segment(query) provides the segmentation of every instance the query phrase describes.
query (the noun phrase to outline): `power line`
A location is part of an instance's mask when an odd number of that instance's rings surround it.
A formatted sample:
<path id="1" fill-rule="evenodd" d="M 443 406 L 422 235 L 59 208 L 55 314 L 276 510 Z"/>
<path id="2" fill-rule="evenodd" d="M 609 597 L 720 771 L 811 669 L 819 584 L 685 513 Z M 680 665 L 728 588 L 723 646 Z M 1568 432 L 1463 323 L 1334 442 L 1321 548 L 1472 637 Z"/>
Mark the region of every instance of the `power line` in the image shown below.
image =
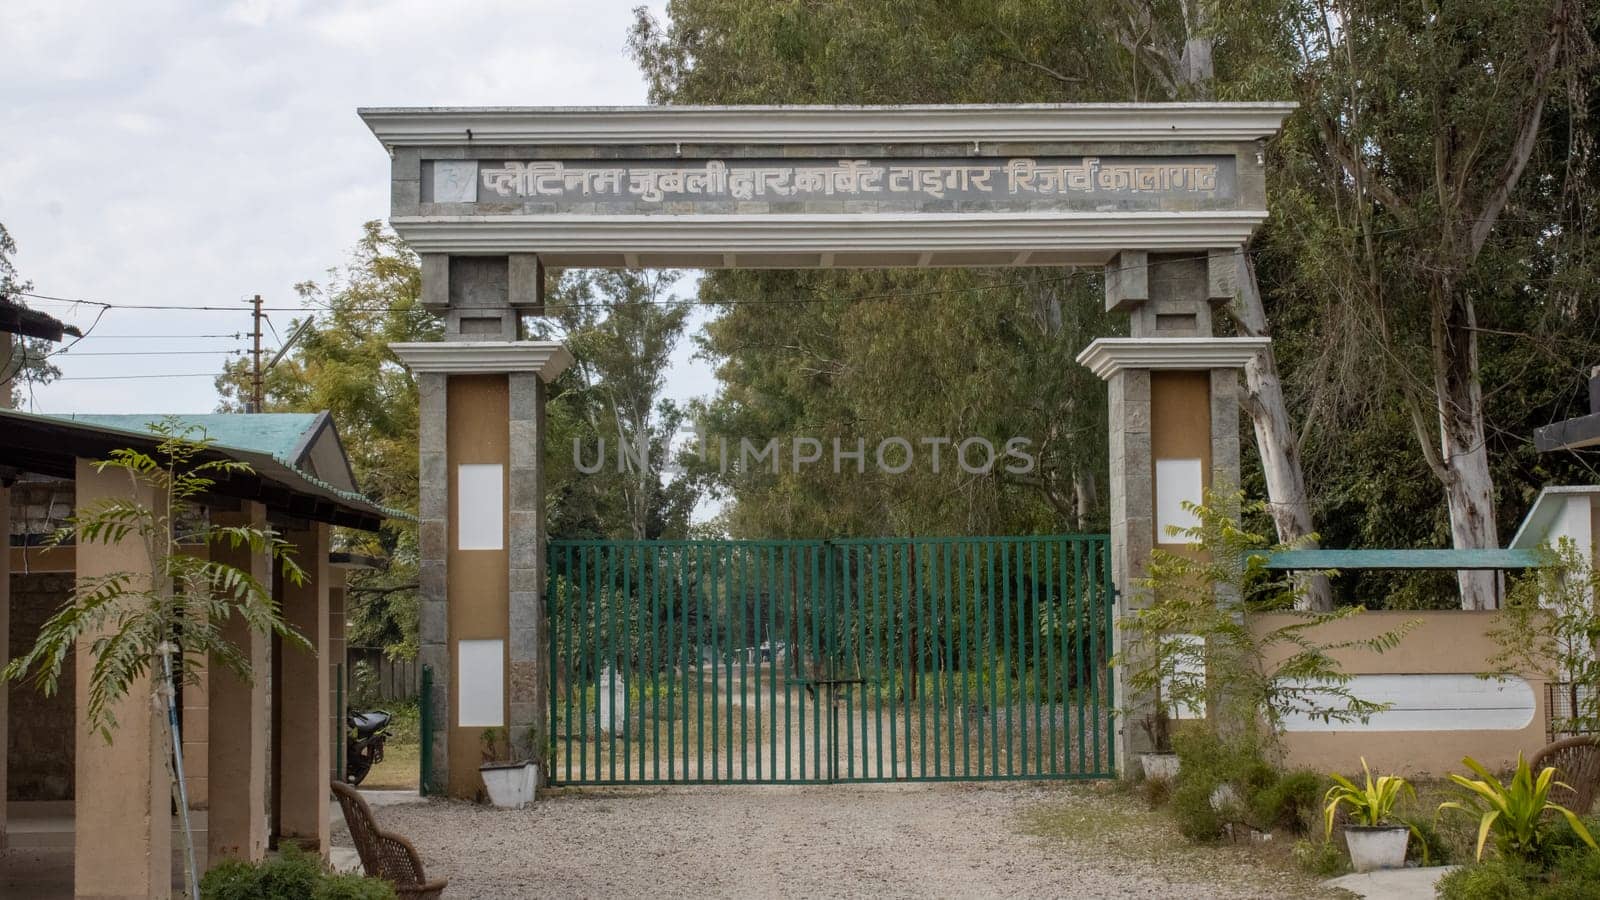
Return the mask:
<path id="1" fill-rule="evenodd" d="M 228 373 L 216 372 L 205 372 L 201 373 L 169 373 L 102 376 L 70 376 L 54 379 L 50 383 L 72 381 L 94 381 L 117 380 L 150 379 L 182 378 L 201 377 L 214 378 L 223 377 Z"/>
<path id="2" fill-rule="evenodd" d="M 166 340 L 189 339 L 225 339 L 242 340 L 244 335 L 238 332 L 226 334 L 144 334 L 122 335 L 100 335 L 86 336 L 84 340 Z"/>
<path id="3" fill-rule="evenodd" d="M 116 351 L 99 351 L 77 352 L 63 354 L 62 358 L 66 359 L 84 357 L 110 357 L 212 355 L 224 354 L 229 355 L 241 355 L 245 352 L 241 349 L 227 349 L 223 350 L 188 350 Z"/>

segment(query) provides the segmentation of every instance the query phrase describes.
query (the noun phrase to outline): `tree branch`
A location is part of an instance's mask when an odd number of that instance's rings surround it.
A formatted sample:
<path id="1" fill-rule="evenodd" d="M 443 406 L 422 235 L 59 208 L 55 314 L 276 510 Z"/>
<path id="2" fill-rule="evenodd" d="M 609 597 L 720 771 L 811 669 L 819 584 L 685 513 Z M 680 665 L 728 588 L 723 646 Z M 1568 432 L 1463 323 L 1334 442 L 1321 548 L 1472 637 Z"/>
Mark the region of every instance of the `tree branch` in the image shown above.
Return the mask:
<path id="1" fill-rule="evenodd" d="M 1538 134 L 1548 83 L 1568 37 L 1573 17 L 1570 5 L 1564 0 L 1557 0 L 1552 16 L 1547 47 L 1540 57 L 1532 79 L 1532 102 L 1524 108 L 1519 125 L 1518 135 L 1491 194 L 1470 232 L 1468 264 L 1475 259 L 1493 228 L 1516 186 L 1525 167 L 1531 157 Z"/>

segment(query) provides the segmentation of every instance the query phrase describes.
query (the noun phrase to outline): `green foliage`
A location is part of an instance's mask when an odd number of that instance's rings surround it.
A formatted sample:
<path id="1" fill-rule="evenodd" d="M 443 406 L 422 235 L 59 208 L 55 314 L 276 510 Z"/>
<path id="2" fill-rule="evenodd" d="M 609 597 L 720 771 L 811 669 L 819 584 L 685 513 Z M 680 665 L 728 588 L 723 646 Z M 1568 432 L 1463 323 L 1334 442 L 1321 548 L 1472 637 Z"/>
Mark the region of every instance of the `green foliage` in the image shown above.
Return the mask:
<path id="1" fill-rule="evenodd" d="M 1552 716 L 1550 727 L 1557 735 L 1594 733 L 1600 722 L 1600 660 L 1593 650 L 1600 635 L 1600 613 L 1593 598 L 1600 595 L 1600 575 L 1570 538 L 1562 538 L 1557 547 L 1542 546 L 1539 551 L 1541 566 L 1513 579 L 1504 603 L 1489 633 L 1499 648 L 1490 661 L 1492 674 L 1533 675 L 1547 682 L 1569 687 L 1570 716 Z"/>
<path id="2" fill-rule="evenodd" d="M 1407 861 L 1416 863 L 1423 866 L 1449 864 L 1453 855 L 1450 844 L 1433 819 L 1408 816 L 1396 816 L 1395 823 L 1406 826 L 1410 830 L 1411 838 L 1407 847 Z"/>
<path id="3" fill-rule="evenodd" d="M 1293 845 L 1292 854 L 1298 865 L 1307 872 L 1323 879 L 1336 877 L 1348 871 L 1349 865 L 1345 854 L 1333 842 L 1324 840 L 1300 839 Z"/>
<path id="4" fill-rule="evenodd" d="M 283 620 L 268 584 L 227 563 L 182 551 L 184 545 L 222 546 L 269 554 L 289 582 L 299 584 L 305 575 L 292 556 L 292 548 L 273 531 L 246 525 L 211 525 L 199 511 L 199 500 L 222 479 L 250 474 L 250 466 L 208 453 L 211 441 L 199 430 L 170 419 L 150 426 L 158 442 L 153 455 L 130 449 L 113 450 L 109 459 L 96 463 L 97 470 L 126 473 L 134 495 L 103 498 L 80 506 L 76 515 L 50 539 L 50 546 L 133 543 L 144 551 L 151 577 L 126 570 L 78 577 L 69 600 L 43 625 L 33 646 L 6 666 L 2 676 L 7 682 L 29 679 L 47 696 L 57 691 L 63 666 L 77 646 L 87 644 L 95 661 L 88 680 L 86 719 L 109 743 L 117 726 L 114 708 L 136 682 L 160 670 L 162 654 L 170 651 L 175 636 L 187 680 L 218 662 L 245 679 L 252 676 L 247 656 L 221 633 L 230 618 L 238 615 L 254 633 L 281 635 L 288 646 L 308 647 L 303 637 Z"/>
<path id="5" fill-rule="evenodd" d="M 1476 855 L 1481 860 L 1487 839 L 1491 834 L 1495 835 L 1497 848 L 1503 857 L 1525 861 L 1538 860 L 1546 854 L 1550 833 L 1546 812 L 1556 812 L 1566 821 L 1574 833 L 1590 848 L 1600 852 L 1600 847 L 1574 812 L 1549 800 L 1550 788 L 1562 783 L 1555 781 L 1556 769 L 1547 766 L 1534 776 L 1527 761 L 1519 754 L 1516 769 L 1510 781 L 1503 783 L 1471 757 L 1465 758 L 1462 762 L 1478 776 L 1476 780 L 1452 772 L 1450 779 L 1468 792 L 1466 800 L 1444 802 L 1439 808 L 1462 811 L 1477 816 L 1479 820 Z"/>
<path id="6" fill-rule="evenodd" d="M 1547 884 L 1538 896 L 1540 900 L 1589 900 L 1600 895 L 1600 854 L 1583 847 L 1576 847 L 1559 853 L 1552 868 L 1547 877 Z"/>
<path id="7" fill-rule="evenodd" d="M 1436 885 L 1437 895 L 1441 900 L 1533 900 L 1535 893 L 1529 886 L 1537 873 L 1525 864 L 1512 860 L 1500 859 L 1463 867 L 1445 875 Z"/>
<path id="8" fill-rule="evenodd" d="M 701 483 L 697 477 L 664 478 L 671 459 L 673 437 L 686 423 L 686 413 L 662 397 L 671 356 L 686 329 L 692 302 L 674 295 L 678 273 L 667 271 L 569 270 L 562 273 L 545 302 L 550 318 L 534 322 L 534 335 L 559 340 L 574 354 L 574 363 L 555 384 L 548 407 L 547 493 L 558 498 L 550 513 L 550 534 L 559 538 L 686 538 L 690 515 L 699 498 Z"/>
<path id="9" fill-rule="evenodd" d="M 1172 796 L 1172 811 L 1181 833 L 1192 840 L 1204 842 L 1219 839 L 1230 824 L 1245 823 L 1259 794 L 1278 781 L 1278 775 L 1264 759 L 1258 747 L 1247 741 L 1226 741 L 1210 730 L 1202 727 L 1182 727 L 1174 734 L 1173 745 L 1180 761 L 1179 775 Z M 1237 801 L 1220 810 L 1213 802 L 1213 795 L 1226 786 Z"/>
<path id="10" fill-rule="evenodd" d="M 1370 636 L 1328 641 L 1316 637 L 1316 629 L 1359 615 L 1361 607 L 1343 607 L 1327 613 L 1298 609 L 1305 582 L 1289 574 L 1266 569 L 1269 554 L 1290 548 L 1246 527 L 1244 517 L 1265 518 L 1265 503 L 1245 503 L 1242 493 L 1206 495 L 1203 505 L 1186 504 L 1199 523 L 1174 534 L 1203 550 L 1199 557 L 1155 550 L 1139 587 L 1149 595 L 1149 603 L 1122 621 L 1126 649 L 1111 662 L 1126 669 L 1134 704 L 1122 714 L 1133 717 L 1182 711 L 1192 716 L 1204 710 L 1211 728 L 1233 735 L 1255 736 L 1274 743 L 1287 716 L 1298 713 L 1329 722 L 1360 722 L 1386 707 L 1357 697 L 1348 687 L 1351 677 L 1343 672 L 1335 654 L 1355 648 L 1379 654 L 1395 648 L 1414 623 Z M 1260 628 L 1265 615 L 1283 623 Z"/>
<path id="11" fill-rule="evenodd" d="M 303 302 L 316 310 L 316 318 L 294 348 L 264 374 L 265 412 L 330 412 L 337 426 L 358 484 L 366 496 L 388 507 L 413 512 L 417 510 L 419 409 L 415 381 L 387 349 L 390 343 L 435 340 L 443 333 L 438 318 L 420 306 L 421 278 L 417 255 L 380 221 L 368 221 L 344 265 L 328 270 L 322 282 L 309 280 L 295 286 Z M 414 521 L 390 520 L 375 534 L 341 530 L 335 533 L 336 549 L 381 556 L 388 560 L 384 570 L 352 572 L 347 593 L 348 639 L 352 645 L 380 647 L 410 657 L 417 651 L 417 530 Z M 220 412 L 243 412 L 249 397 L 249 361 L 241 358 L 228 364 L 216 380 Z M 287 329 L 292 332 L 303 320 L 292 320 Z"/>
<path id="12" fill-rule="evenodd" d="M 1586 411 L 1580 362 L 1600 357 L 1595 187 L 1600 161 L 1592 146 L 1596 9 L 1559 2 L 1366 3 L 1240 2 L 1203 17 L 1204 4 L 1127 4 L 1094 0 L 878 0 L 670 0 L 661 21 L 641 7 L 628 43 L 655 103 L 833 103 L 1072 102 L 1199 99 L 1300 101 L 1280 136 L 1265 146 L 1269 218 L 1251 241 L 1251 254 L 1319 533 L 1330 547 L 1444 546 L 1453 541 L 1437 455 L 1440 410 L 1482 426 L 1464 452 L 1487 448 L 1496 530 L 1510 533 L 1540 484 L 1587 481 L 1587 454 L 1536 454 L 1527 438 L 1534 427 Z M 1104 388 L 1063 357 L 1121 325 L 1091 300 L 1093 277 L 1069 286 L 1068 319 L 1054 336 L 1029 337 L 1025 289 L 852 302 L 981 282 L 987 272 L 715 273 L 703 281 L 702 298 L 804 298 L 807 303 L 722 306 L 707 341 L 725 387 L 712 406 L 717 429 L 779 435 L 819 424 L 845 435 L 911 420 L 923 434 L 981 421 L 1016 434 L 1051 435 L 1050 492 L 999 491 L 982 479 L 880 485 L 864 478 L 732 480 L 729 526 L 741 534 L 880 533 L 888 528 L 978 532 L 1072 521 L 1055 503 L 1061 485 L 1093 487 L 1104 474 Z M 1373 572 L 1334 580 L 1344 602 L 1417 609 L 1458 606 L 1452 573 Z M 1483 398 L 1434 406 L 1436 385 L 1460 392 L 1476 384 Z M 1261 494 L 1259 462 L 1246 452 L 1242 484 Z M 1184 69 L 1199 48 L 1214 50 L 1214 71 Z M 1032 382 L 1025 362 L 1039 353 L 1055 370 Z M 1105 506 L 1095 500 L 1086 521 L 1102 523 Z M 1503 192 L 1510 203 L 1487 216 Z"/>
<path id="13" fill-rule="evenodd" d="M 1325 778 L 1316 772 L 1301 770 L 1282 773 L 1273 782 L 1261 788 L 1251 800 L 1250 807 L 1252 825 L 1263 830 L 1285 830 L 1298 834 L 1308 832 L 1322 794 Z"/>
<path id="14" fill-rule="evenodd" d="M 290 844 L 285 844 L 277 856 L 258 863 L 230 860 L 219 862 L 200 880 L 201 896 L 207 900 L 394 900 L 396 895 L 392 886 L 385 881 L 348 874 L 333 874 L 325 869 L 318 858 Z"/>
<path id="15" fill-rule="evenodd" d="M 1464 866 L 1441 879 L 1437 887 L 1440 900 L 1588 900 L 1600 895 L 1600 854 L 1584 848 L 1559 853 L 1546 868 L 1518 859 L 1498 858 Z"/>
<path id="16" fill-rule="evenodd" d="M 1331 836 L 1335 819 L 1342 808 L 1347 808 L 1354 825 L 1377 828 L 1391 823 L 1396 805 L 1404 793 L 1415 798 L 1415 791 L 1405 779 L 1398 776 L 1384 775 L 1374 779 L 1363 757 L 1364 783 L 1359 786 L 1338 773 L 1329 774 L 1334 783 L 1324 795 L 1324 837 Z"/>

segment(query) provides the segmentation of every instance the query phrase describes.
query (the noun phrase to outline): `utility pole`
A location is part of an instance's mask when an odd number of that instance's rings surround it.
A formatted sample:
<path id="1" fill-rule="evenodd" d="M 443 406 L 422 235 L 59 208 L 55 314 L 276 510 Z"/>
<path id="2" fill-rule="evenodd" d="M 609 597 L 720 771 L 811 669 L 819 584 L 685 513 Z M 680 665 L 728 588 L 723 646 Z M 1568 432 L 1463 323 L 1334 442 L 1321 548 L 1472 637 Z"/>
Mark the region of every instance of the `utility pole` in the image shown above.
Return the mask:
<path id="1" fill-rule="evenodd" d="M 262 365 L 262 349 L 263 301 L 258 293 L 252 300 L 253 314 L 253 337 L 251 395 L 247 408 L 247 412 L 258 413 L 262 411 L 264 403 L 263 372 Z"/>

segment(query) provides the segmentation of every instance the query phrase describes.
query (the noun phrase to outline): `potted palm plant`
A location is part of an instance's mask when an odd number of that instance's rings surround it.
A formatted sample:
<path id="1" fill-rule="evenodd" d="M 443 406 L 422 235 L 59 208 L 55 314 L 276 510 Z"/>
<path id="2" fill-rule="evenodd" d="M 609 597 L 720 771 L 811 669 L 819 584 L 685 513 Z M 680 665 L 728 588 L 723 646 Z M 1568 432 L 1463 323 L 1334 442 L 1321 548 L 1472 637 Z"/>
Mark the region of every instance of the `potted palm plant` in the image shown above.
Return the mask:
<path id="1" fill-rule="evenodd" d="M 1395 807 L 1402 793 L 1416 794 L 1408 782 L 1399 776 L 1385 775 L 1374 779 L 1363 757 L 1364 785 L 1358 786 L 1338 773 L 1330 774 L 1334 784 L 1326 793 L 1324 799 L 1325 836 L 1331 837 L 1335 818 L 1341 807 L 1349 807 L 1350 822 L 1343 829 L 1353 868 L 1359 873 L 1404 867 L 1411 827 L 1393 819 Z"/>
<path id="2" fill-rule="evenodd" d="M 491 803 L 498 808 L 521 808 L 534 801 L 539 783 L 539 768 L 532 758 L 518 758 L 507 731 L 499 728 L 485 728 L 480 737 L 483 761 L 480 767 L 480 773 Z"/>

